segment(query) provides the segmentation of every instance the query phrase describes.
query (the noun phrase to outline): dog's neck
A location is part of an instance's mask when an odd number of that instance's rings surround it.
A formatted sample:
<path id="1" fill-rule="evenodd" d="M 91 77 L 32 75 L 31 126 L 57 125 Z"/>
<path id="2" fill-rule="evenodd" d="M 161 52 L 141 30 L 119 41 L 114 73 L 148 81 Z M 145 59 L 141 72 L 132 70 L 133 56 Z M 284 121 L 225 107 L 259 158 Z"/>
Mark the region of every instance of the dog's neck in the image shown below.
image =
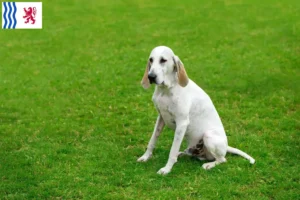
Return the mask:
<path id="1" fill-rule="evenodd" d="M 172 94 L 176 88 L 181 87 L 176 81 L 175 83 L 174 83 L 171 85 L 156 85 L 155 90 L 158 93 L 168 95 L 170 94 L 171 96 Z"/>

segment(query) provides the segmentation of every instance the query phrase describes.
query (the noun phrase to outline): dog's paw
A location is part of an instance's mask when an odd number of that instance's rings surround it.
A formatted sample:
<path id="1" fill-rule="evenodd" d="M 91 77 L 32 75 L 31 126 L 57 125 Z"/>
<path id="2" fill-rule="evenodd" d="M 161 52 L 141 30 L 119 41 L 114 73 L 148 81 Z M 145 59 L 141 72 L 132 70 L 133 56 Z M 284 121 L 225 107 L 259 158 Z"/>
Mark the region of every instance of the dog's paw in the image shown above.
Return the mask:
<path id="1" fill-rule="evenodd" d="M 186 153 L 184 152 L 179 152 L 177 157 L 181 157 L 186 155 Z"/>
<path id="2" fill-rule="evenodd" d="M 206 163 L 202 165 L 202 168 L 206 170 L 208 170 L 214 167 L 215 167 L 216 164 L 213 162 L 208 162 L 210 163 Z"/>
<path id="3" fill-rule="evenodd" d="M 149 160 L 151 158 L 152 154 L 145 154 L 136 160 L 139 162 L 145 162 Z"/>
<path id="4" fill-rule="evenodd" d="M 160 169 L 157 173 L 157 174 L 164 175 L 168 174 L 168 173 L 172 170 L 166 167 L 164 167 Z"/>

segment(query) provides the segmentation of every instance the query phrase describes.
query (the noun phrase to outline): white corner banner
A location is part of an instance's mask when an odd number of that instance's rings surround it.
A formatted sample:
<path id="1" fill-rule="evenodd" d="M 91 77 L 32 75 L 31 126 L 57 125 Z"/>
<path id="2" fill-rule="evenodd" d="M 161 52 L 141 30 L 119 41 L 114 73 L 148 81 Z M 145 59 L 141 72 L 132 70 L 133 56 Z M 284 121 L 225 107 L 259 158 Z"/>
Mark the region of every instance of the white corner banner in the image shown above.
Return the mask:
<path id="1" fill-rule="evenodd" d="M 2 2 L 2 29 L 42 29 L 42 2 Z"/>

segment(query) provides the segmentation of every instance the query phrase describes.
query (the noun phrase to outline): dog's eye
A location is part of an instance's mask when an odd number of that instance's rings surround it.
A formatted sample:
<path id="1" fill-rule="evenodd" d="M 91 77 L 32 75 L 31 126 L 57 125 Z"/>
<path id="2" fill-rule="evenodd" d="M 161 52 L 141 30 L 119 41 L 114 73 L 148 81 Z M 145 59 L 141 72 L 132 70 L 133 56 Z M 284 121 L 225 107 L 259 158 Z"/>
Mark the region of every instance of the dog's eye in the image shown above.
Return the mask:
<path id="1" fill-rule="evenodd" d="M 153 58 L 151 58 L 149 60 L 151 64 L 153 62 Z"/>
<path id="2" fill-rule="evenodd" d="M 165 63 L 167 60 L 163 58 L 161 58 L 160 61 L 160 63 Z"/>

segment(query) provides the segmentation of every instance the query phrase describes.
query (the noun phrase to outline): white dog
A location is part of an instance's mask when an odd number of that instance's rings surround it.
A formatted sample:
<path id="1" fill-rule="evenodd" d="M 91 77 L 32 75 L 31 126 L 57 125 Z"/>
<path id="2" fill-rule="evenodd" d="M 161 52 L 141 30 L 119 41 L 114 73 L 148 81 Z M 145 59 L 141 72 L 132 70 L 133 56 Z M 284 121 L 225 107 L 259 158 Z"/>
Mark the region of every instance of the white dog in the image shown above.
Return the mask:
<path id="1" fill-rule="evenodd" d="M 158 46 L 152 50 L 148 62 L 143 78 L 141 82 L 144 88 L 148 88 L 153 82 L 156 86 L 152 99 L 159 113 L 152 136 L 150 140 L 145 153 L 137 160 L 140 162 L 146 162 L 151 156 L 157 140 L 162 130 L 165 125 L 174 130 L 175 134 L 168 161 L 165 167 L 161 168 L 157 174 L 168 174 L 176 162 L 179 155 L 188 155 L 197 157 L 201 160 L 207 160 L 211 161 L 202 165 L 203 169 L 210 169 L 221 163 L 226 162 L 225 156 L 227 152 L 237 154 L 249 160 L 252 165 L 256 161 L 247 154 L 237 149 L 228 146 L 226 134 L 219 116 L 210 98 L 201 88 L 188 78 L 182 62 L 173 52 L 170 48 L 163 46 Z M 179 152 L 182 141 L 185 135 L 188 142 L 188 148 L 183 152 Z"/>

